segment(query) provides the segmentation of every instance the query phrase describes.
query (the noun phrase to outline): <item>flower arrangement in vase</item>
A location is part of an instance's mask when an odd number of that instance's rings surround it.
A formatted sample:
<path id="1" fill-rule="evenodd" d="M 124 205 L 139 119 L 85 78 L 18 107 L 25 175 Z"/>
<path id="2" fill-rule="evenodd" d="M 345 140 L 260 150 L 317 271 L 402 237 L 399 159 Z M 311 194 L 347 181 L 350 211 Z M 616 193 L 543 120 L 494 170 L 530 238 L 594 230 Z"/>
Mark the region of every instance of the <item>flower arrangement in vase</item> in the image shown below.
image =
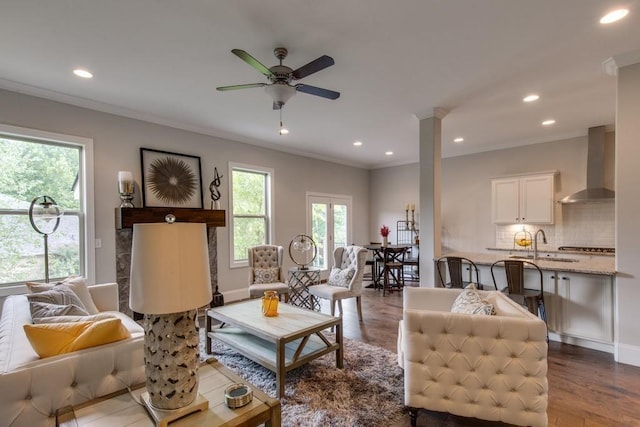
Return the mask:
<path id="1" fill-rule="evenodd" d="M 382 246 L 384 247 L 388 246 L 388 242 L 389 228 L 385 225 L 383 225 L 380 230 L 380 233 L 383 238 L 383 242 Z"/>

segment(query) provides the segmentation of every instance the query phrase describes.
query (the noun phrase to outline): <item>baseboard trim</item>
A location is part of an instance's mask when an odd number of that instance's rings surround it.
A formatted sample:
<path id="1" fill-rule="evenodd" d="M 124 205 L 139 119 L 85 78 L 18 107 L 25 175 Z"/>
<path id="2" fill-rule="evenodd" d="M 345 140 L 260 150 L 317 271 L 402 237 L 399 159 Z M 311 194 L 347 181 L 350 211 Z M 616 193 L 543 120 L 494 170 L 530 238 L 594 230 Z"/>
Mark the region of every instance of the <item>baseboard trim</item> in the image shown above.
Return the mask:
<path id="1" fill-rule="evenodd" d="M 621 363 L 640 367 L 640 347 L 621 343 L 617 343 L 616 346 L 614 355 L 615 359 L 618 363 Z"/>
<path id="2" fill-rule="evenodd" d="M 587 348 L 594 350 L 601 351 L 609 353 L 614 354 L 615 348 L 613 343 L 607 343 L 569 336 L 559 334 L 553 332 L 549 332 L 549 340 L 555 341 Z"/>

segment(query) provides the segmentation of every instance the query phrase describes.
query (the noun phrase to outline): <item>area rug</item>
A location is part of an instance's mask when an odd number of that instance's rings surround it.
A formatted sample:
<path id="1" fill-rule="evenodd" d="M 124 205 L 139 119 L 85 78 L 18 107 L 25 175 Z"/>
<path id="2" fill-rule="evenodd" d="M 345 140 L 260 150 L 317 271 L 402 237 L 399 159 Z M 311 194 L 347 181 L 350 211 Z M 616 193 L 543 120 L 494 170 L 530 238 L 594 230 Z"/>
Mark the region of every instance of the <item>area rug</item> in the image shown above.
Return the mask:
<path id="1" fill-rule="evenodd" d="M 337 369 L 335 365 L 335 353 L 328 354 L 286 374 L 285 389 L 285 396 L 281 398 L 283 426 L 378 426 L 389 426 L 396 425 L 405 412 L 403 404 L 403 372 L 397 363 L 397 356 L 388 350 L 357 341 L 344 339 L 344 369 Z M 208 355 L 204 354 L 204 340 L 201 333 L 201 355 L 203 359 L 213 356 L 229 369 L 273 397 L 276 397 L 275 373 L 248 359 L 216 340 L 213 341 L 212 354 Z"/>

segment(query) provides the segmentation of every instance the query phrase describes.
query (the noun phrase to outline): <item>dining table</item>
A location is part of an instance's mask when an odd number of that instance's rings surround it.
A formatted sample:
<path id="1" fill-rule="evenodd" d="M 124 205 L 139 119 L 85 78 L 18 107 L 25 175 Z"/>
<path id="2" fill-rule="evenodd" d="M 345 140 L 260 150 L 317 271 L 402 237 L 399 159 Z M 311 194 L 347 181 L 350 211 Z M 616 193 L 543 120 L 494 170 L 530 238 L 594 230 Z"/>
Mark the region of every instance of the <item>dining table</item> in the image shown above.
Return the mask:
<path id="1" fill-rule="evenodd" d="M 380 268 L 381 265 L 384 270 L 384 261 L 386 258 L 385 249 L 390 248 L 401 248 L 410 249 L 412 245 L 406 244 L 389 244 L 385 246 L 381 244 L 370 244 L 362 246 L 372 252 L 373 257 L 372 272 L 372 283 L 366 287 L 370 288 L 379 289 L 387 285 L 385 282 L 386 278 L 383 272 Z"/>

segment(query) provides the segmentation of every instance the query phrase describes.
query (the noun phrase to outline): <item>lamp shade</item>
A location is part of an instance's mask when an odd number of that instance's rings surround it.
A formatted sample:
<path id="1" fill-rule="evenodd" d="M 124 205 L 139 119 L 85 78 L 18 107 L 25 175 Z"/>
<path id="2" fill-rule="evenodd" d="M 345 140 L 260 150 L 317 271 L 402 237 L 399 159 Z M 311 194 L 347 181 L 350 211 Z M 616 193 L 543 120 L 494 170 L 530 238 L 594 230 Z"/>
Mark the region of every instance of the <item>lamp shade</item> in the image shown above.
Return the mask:
<path id="1" fill-rule="evenodd" d="M 191 310 L 210 303 L 212 296 L 206 225 L 198 223 L 151 223 L 147 224 L 134 224 L 131 258 L 130 289 L 129 306 L 133 311 L 146 314 L 161 314 L 176 313 Z"/>

